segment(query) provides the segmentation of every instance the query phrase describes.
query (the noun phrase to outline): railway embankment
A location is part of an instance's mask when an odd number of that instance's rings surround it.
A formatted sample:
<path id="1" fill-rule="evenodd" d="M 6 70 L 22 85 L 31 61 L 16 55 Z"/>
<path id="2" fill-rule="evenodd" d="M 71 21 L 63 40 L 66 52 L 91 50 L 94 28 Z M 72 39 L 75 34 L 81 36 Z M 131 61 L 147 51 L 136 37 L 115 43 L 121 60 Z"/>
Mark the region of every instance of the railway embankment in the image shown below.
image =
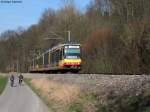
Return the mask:
<path id="1" fill-rule="evenodd" d="M 57 112 L 111 112 L 149 112 L 150 110 L 150 76 L 148 75 L 109 75 L 87 74 L 50 74 L 52 75 L 47 75 L 45 79 L 42 75 L 40 75 L 34 76 L 28 80 L 28 81 L 34 90 L 46 101 L 50 108 Z"/>

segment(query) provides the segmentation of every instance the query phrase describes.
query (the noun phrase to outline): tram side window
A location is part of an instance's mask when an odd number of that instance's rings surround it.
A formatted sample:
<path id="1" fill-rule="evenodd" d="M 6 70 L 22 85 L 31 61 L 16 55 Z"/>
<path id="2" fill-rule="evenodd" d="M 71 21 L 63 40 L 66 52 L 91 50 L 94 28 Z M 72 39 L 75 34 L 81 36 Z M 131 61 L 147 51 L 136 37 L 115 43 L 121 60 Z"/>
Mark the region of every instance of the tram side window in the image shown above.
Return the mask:
<path id="1" fill-rule="evenodd" d="M 42 67 L 43 63 L 43 56 L 41 56 L 40 59 L 40 64 Z"/>
<path id="2" fill-rule="evenodd" d="M 58 64 L 59 60 L 63 59 L 62 58 L 62 50 L 57 50 L 55 51 L 50 53 L 50 58 L 51 56 L 50 60 L 50 64 Z"/>
<path id="3" fill-rule="evenodd" d="M 53 57 L 54 57 L 54 61 L 53 59 L 55 65 L 56 61 L 56 51 L 55 51 Z"/>
<path id="4" fill-rule="evenodd" d="M 37 59 L 34 59 L 33 63 L 34 67 L 34 69 L 37 63 Z"/>
<path id="5" fill-rule="evenodd" d="M 37 61 L 38 67 L 40 64 L 40 59 L 38 57 Z"/>
<path id="6" fill-rule="evenodd" d="M 57 49 L 56 54 L 56 62 L 58 62 L 59 58 L 59 51 Z"/>
<path id="7" fill-rule="evenodd" d="M 33 65 L 34 65 L 34 61 L 31 62 L 29 67 L 31 68 L 29 69 L 34 68 Z"/>
<path id="8" fill-rule="evenodd" d="M 36 59 L 34 59 L 34 67 L 35 69 L 38 64 L 38 60 Z"/>
<path id="9" fill-rule="evenodd" d="M 52 58 L 53 60 L 52 54 L 51 52 L 50 55 L 50 66 L 52 63 Z"/>
<path id="10" fill-rule="evenodd" d="M 64 48 L 62 48 L 61 52 L 62 50 L 62 60 L 64 57 Z"/>
<path id="11" fill-rule="evenodd" d="M 44 67 L 48 67 L 48 59 L 49 53 L 46 53 L 44 56 Z"/>
<path id="12" fill-rule="evenodd" d="M 38 65 L 41 67 L 43 64 L 43 58 L 41 56 L 38 60 Z"/>
<path id="13" fill-rule="evenodd" d="M 52 60 L 53 58 L 52 53 L 50 53 L 50 64 L 54 63 L 53 62 Z"/>
<path id="14" fill-rule="evenodd" d="M 62 49 L 60 49 L 60 58 L 58 59 L 62 60 Z"/>
<path id="15" fill-rule="evenodd" d="M 51 64 L 54 64 L 54 53 L 53 51 L 50 55 L 51 55 L 50 58 L 51 56 L 50 60 Z"/>
<path id="16" fill-rule="evenodd" d="M 57 50 L 56 53 L 56 61 L 58 64 L 59 60 L 63 59 L 62 58 L 62 50 Z"/>
<path id="17" fill-rule="evenodd" d="M 59 52 L 59 60 L 63 59 L 62 58 L 62 50 L 61 49 L 57 52 Z"/>

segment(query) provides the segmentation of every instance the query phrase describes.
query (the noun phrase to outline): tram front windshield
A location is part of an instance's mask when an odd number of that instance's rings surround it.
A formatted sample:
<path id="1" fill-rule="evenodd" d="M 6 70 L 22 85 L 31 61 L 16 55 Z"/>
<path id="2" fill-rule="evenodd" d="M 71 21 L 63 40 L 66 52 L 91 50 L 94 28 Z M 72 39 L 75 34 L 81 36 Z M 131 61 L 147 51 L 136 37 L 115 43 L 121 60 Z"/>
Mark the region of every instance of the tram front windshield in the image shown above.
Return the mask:
<path id="1" fill-rule="evenodd" d="M 80 58 L 80 46 L 65 46 L 64 52 L 65 58 L 70 59 L 76 59 Z"/>

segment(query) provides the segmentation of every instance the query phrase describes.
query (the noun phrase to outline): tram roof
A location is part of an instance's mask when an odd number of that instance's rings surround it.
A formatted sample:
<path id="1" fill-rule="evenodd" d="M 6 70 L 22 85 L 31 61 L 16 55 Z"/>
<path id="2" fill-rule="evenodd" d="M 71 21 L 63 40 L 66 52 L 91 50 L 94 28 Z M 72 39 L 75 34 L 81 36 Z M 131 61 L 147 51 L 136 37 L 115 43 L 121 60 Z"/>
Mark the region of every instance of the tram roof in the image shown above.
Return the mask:
<path id="1" fill-rule="evenodd" d="M 74 43 L 66 43 L 62 44 L 59 44 L 55 46 L 43 53 L 39 56 L 37 58 L 41 57 L 43 55 L 56 49 L 58 49 L 64 46 L 69 45 L 75 45 L 80 46 L 82 44 Z"/>
<path id="2" fill-rule="evenodd" d="M 59 44 L 53 47 L 47 51 L 45 52 L 49 52 L 58 48 L 60 48 L 67 45 L 76 45 L 80 46 L 82 44 L 72 43 L 66 43 L 64 44 Z"/>

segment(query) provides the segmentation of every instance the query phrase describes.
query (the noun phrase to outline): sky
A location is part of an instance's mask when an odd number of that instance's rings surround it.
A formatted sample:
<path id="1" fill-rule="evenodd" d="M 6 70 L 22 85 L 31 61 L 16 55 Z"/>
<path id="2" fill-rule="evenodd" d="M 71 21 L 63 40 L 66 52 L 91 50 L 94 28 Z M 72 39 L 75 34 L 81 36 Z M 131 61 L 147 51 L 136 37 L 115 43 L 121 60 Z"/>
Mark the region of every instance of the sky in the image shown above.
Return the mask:
<path id="1" fill-rule="evenodd" d="M 50 8 L 57 10 L 58 9 L 63 6 L 63 4 L 62 0 L 0 0 L 0 33 L 1 33 L 9 29 L 11 30 L 15 30 L 19 27 L 27 28 L 32 25 L 38 23 L 39 20 L 41 16 L 45 9 Z M 78 9 L 82 10 L 82 11 L 86 9 L 86 7 L 90 2 L 92 0 L 74 0 L 76 5 Z M 10 1 L 9 3 L 5 3 L 1 1 Z M 12 3 L 12 1 L 20 1 L 17 3 Z"/>

